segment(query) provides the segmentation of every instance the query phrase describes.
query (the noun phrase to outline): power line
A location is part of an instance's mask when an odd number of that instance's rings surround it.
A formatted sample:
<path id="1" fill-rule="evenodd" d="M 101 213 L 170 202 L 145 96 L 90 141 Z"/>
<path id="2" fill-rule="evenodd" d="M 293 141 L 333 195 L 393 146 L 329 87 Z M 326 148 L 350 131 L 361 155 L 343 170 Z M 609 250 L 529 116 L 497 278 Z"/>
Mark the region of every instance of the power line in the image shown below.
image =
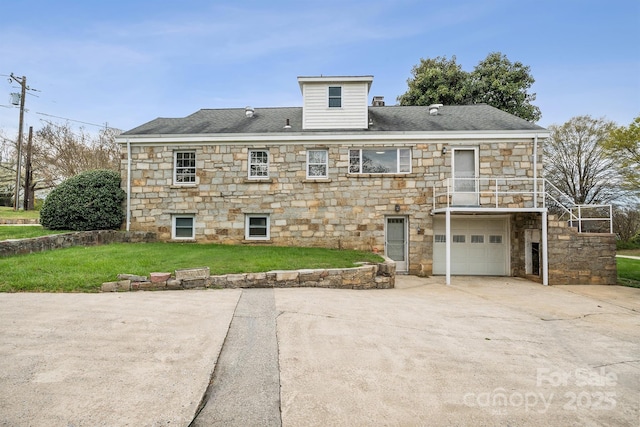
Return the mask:
<path id="1" fill-rule="evenodd" d="M 119 129 L 108 126 L 108 123 L 101 124 L 97 124 L 78 120 L 63 117 L 45 113 L 40 112 L 36 112 L 35 114 L 56 118 L 69 121 L 97 127 L 119 130 Z"/>
<path id="2" fill-rule="evenodd" d="M 108 126 L 107 121 L 103 124 L 98 124 L 79 120 L 58 116 L 41 112 L 35 112 L 35 114 L 64 120 L 68 121 L 101 128 L 109 129 L 120 130 L 120 129 Z M 0 76 L 9 77 L 10 82 L 14 81 L 22 86 L 22 83 L 16 77 L 13 73 L 9 75 L 4 74 L 0 74 Z M 38 98 L 40 97 L 30 92 L 42 92 L 41 90 L 35 89 L 27 86 L 25 88 L 28 92 L 25 93 Z M 13 106 L 4 105 L 0 105 L 0 107 L 13 108 Z"/>

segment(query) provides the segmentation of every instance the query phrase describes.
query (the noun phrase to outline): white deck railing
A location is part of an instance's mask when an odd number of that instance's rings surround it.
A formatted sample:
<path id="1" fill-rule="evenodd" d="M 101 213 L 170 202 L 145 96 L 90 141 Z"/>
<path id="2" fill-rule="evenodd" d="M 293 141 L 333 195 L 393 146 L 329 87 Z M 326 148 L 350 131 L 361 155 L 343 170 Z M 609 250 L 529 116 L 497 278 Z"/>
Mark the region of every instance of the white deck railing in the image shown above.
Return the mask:
<path id="1" fill-rule="evenodd" d="M 547 208 L 553 213 L 557 214 L 560 220 L 566 220 L 570 226 L 577 228 L 579 232 L 613 232 L 612 225 L 612 206 L 604 204 L 592 204 L 580 205 L 573 203 L 570 197 L 565 194 L 554 185 L 544 179 L 509 177 L 493 177 L 491 178 L 449 178 L 433 186 L 433 210 L 456 207 L 471 207 L 476 208 L 480 211 L 496 208 Z"/>

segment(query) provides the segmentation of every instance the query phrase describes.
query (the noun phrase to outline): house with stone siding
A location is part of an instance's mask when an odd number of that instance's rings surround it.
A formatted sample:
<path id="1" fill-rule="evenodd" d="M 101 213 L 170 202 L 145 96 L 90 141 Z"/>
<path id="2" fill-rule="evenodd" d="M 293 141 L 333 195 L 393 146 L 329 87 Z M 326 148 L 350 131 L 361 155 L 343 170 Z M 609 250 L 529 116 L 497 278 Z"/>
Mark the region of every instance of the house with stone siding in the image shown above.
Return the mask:
<path id="1" fill-rule="evenodd" d="M 583 233 L 589 229 L 571 207 L 560 206 L 570 214 L 564 218 L 549 214 L 550 199 L 557 209 L 562 196 L 552 194 L 553 185 L 543 180 L 543 148 L 548 130 L 488 105 L 387 106 L 379 95 L 368 99 L 374 76 L 298 76 L 302 106 L 278 108 L 244 108 L 202 109 L 184 118 L 158 118 L 120 135 L 122 184 L 127 193 L 126 230 L 155 232 L 164 241 L 266 245 L 312 246 L 375 251 L 395 260 L 398 272 L 420 275 L 445 275 L 448 284 L 452 275 L 522 276 L 536 279 L 545 284 L 574 283 L 615 283 L 615 240 L 608 227 L 605 233 Z"/>

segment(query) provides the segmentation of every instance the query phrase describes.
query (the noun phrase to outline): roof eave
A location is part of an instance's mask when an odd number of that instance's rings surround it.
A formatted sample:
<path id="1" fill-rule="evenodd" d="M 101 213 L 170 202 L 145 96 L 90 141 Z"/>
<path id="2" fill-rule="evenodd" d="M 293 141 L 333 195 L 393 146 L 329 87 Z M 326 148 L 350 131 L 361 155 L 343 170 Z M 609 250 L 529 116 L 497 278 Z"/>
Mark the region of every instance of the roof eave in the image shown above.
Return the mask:
<path id="1" fill-rule="evenodd" d="M 374 77 L 373 75 L 365 75 L 363 76 L 299 76 L 297 77 L 301 92 L 304 83 L 341 83 L 362 82 L 367 83 L 367 91 L 369 91 L 371 87 Z"/>
<path id="2" fill-rule="evenodd" d="M 278 132 L 270 133 L 246 133 L 242 134 L 234 133 L 196 134 L 157 134 L 135 135 L 121 135 L 115 138 L 118 144 L 135 143 L 165 144 L 172 143 L 212 143 L 255 142 L 280 142 L 284 143 L 314 141 L 332 142 L 357 141 L 385 142 L 420 140 L 462 140 L 467 141 L 477 139 L 487 140 L 492 139 L 527 139 L 536 138 L 543 139 L 549 137 L 550 133 L 546 130 L 517 130 L 497 131 L 493 130 L 479 131 L 390 131 L 380 132 L 364 130 L 360 131 L 339 132 L 333 131 Z"/>

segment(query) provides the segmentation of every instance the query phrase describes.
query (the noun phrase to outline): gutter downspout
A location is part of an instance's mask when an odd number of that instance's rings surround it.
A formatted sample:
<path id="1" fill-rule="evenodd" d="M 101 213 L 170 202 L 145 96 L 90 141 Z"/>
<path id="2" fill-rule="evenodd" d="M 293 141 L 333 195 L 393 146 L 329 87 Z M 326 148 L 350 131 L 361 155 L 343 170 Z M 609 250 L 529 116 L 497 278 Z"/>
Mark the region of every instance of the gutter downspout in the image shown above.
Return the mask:
<path id="1" fill-rule="evenodd" d="M 534 207 L 537 208 L 538 206 L 538 194 L 537 171 L 537 152 L 538 138 L 538 134 L 535 134 L 534 140 L 533 153 L 533 171 L 534 193 Z"/>
<path id="2" fill-rule="evenodd" d="M 126 218 L 126 231 L 128 232 L 130 231 L 131 213 L 131 155 L 130 140 L 127 138 L 126 142 L 127 146 L 127 195 Z"/>

